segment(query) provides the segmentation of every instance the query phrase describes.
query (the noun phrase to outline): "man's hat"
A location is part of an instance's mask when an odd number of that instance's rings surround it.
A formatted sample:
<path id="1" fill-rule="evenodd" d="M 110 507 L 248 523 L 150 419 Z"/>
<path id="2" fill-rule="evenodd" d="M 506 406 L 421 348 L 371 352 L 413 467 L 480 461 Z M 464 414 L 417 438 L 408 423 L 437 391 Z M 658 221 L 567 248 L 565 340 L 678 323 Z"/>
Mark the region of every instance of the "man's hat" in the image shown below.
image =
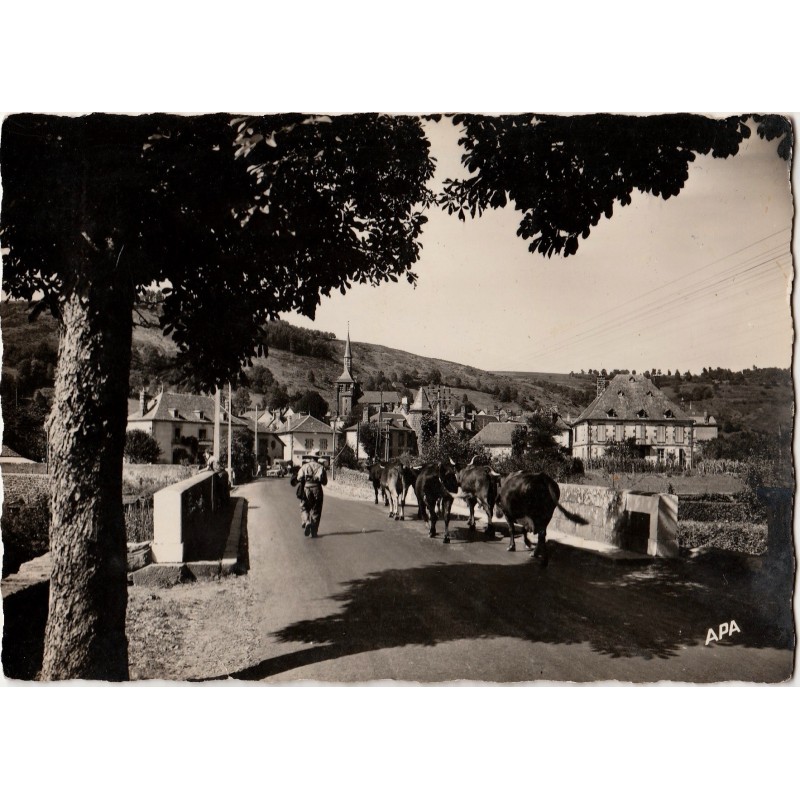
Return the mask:
<path id="1" fill-rule="evenodd" d="M 311 451 L 307 453 L 307 456 L 311 458 L 319 458 L 321 454 L 319 449 L 312 449 Z"/>

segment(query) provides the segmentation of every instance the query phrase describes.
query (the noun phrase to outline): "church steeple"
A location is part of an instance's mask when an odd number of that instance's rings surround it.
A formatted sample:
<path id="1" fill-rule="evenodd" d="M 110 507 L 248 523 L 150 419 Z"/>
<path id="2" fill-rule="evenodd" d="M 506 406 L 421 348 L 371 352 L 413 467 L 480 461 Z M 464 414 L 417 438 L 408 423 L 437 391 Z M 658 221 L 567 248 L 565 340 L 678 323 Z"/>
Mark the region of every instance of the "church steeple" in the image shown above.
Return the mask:
<path id="1" fill-rule="evenodd" d="M 336 384 L 337 406 L 337 416 L 346 416 L 351 413 L 353 405 L 359 394 L 358 386 L 352 374 L 352 354 L 349 327 L 349 322 L 348 326 L 343 363 L 343 371 L 337 380 Z"/>
<path id="2" fill-rule="evenodd" d="M 344 355 L 344 371 L 350 375 L 352 368 L 352 360 L 351 345 L 349 329 L 349 321 L 348 323 L 347 334 L 345 350 Z"/>

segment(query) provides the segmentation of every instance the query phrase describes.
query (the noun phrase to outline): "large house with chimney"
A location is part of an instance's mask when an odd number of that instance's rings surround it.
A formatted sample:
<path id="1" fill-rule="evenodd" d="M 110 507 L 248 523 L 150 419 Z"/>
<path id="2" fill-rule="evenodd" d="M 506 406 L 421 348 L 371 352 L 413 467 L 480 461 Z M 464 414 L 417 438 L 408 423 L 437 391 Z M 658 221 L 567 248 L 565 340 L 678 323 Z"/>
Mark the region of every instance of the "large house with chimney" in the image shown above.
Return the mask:
<path id="1" fill-rule="evenodd" d="M 204 463 L 205 453 L 213 450 L 214 424 L 214 397 L 208 396 L 162 391 L 153 397 L 142 389 L 137 407 L 129 412 L 127 430 L 142 430 L 152 436 L 157 442 L 161 452 L 158 463 L 174 464 L 187 463 Z M 246 430 L 250 427 L 245 419 L 231 414 L 231 425 L 234 430 Z M 223 408 L 221 412 L 221 420 L 226 430 L 228 423 L 227 411 Z"/>
<path id="2" fill-rule="evenodd" d="M 694 419 L 673 402 L 647 378 L 641 375 L 618 374 L 604 387 L 598 386 L 598 396 L 578 417 L 572 424 L 572 455 L 581 459 L 602 458 L 611 443 L 632 440 L 637 456 L 653 462 L 670 463 L 680 467 L 692 467 L 695 443 L 694 434 Z"/>

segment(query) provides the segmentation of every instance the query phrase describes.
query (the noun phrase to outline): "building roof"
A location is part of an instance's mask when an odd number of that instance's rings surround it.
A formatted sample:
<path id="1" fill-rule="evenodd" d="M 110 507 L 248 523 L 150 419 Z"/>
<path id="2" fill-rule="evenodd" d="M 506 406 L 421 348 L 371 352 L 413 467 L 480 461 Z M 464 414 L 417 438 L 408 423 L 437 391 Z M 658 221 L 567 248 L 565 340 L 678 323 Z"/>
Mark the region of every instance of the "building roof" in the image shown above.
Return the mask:
<path id="1" fill-rule="evenodd" d="M 690 416 L 684 412 L 647 378 L 641 375 L 618 374 L 608 384 L 606 388 L 577 418 L 576 423 L 591 419 L 596 421 L 601 419 L 638 420 L 642 419 L 661 420 L 668 418 L 691 420 Z"/>
<path id="2" fill-rule="evenodd" d="M 336 383 L 355 383 L 355 380 L 347 368 L 344 368 L 343 372 L 337 379 Z"/>
<path id="3" fill-rule="evenodd" d="M 387 404 L 389 403 L 394 404 L 400 403 L 401 399 L 400 395 L 397 391 L 391 390 L 378 391 L 374 390 L 365 391 L 363 390 L 358 402 L 363 405 L 373 405 L 382 403 Z"/>
<path id="4" fill-rule="evenodd" d="M 520 423 L 508 422 L 503 423 L 499 422 L 490 422 L 479 432 L 470 441 L 487 446 L 511 446 L 513 431 L 517 428 L 525 426 Z"/>
<path id="5" fill-rule="evenodd" d="M 718 424 L 714 416 L 703 414 L 698 415 L 694 414 L 688 417 L 694 421 L 695 426 L 699 426 L 718 427 Z"/>
<path id="6" fill-rule="evenodd" d="M 214 423 L 214 397 L 208 396 L 162 391 L 154 398 L 149 401 L 144 414 L 140 413 L 138 403 L 135 411 L 128 416 L 128 421 L 182 421 Z M 232 414 L 231 421 L 233 426 L 248 426 L 247 421 Z M 223 407 L 221 411 L 221 418 L 227 425 L 227 415 Z"/>
<path id="7" fill-rule="evenodd" d="M 421 386 L 410 408 L 411 411 L 431 411 L 431 406 L 424 388 Z"/>
<path id="8" fill-rule="evenodd" d="M 280 434 L 289 433 L 325 433 L 332 434 L 333 430 L 331 426 L 316 418 L 310 415 L 297 416 L 290 420 L 285 427 L 276 432 Z"/>
<path id="9" fill-rule="evenodd" d="M 1 458 L 12 463 L 34 463 L 31 459 L 25 458 L 15 451 L 5 445 L 2 445 L 2 449 L 0 453 L 0 458 Z"/>

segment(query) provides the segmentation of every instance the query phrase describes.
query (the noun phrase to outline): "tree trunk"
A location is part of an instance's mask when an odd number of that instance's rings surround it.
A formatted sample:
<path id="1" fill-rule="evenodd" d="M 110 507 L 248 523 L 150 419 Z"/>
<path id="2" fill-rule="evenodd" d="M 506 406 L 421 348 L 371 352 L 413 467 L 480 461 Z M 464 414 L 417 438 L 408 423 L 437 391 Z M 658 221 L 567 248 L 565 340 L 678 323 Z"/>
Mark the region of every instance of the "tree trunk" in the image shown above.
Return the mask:
<path id="1" fill-rule="evenodd" d="M 126 538 L 122 505 L 122 468 L 127 415 L 127 398 L 131 354 L 133 290 L 121 276 L 116 281 L 106 274 L 103 279 L 70 293 L 62 302 L 58 361 L 53 408 L 47 425 L 52 473 L 50 544 L 53 563 L 42 675 L 43 680 L 85 679 L 122 681 L 128 679 L 128 651 L 125 627 L 127 597 Z"/>

